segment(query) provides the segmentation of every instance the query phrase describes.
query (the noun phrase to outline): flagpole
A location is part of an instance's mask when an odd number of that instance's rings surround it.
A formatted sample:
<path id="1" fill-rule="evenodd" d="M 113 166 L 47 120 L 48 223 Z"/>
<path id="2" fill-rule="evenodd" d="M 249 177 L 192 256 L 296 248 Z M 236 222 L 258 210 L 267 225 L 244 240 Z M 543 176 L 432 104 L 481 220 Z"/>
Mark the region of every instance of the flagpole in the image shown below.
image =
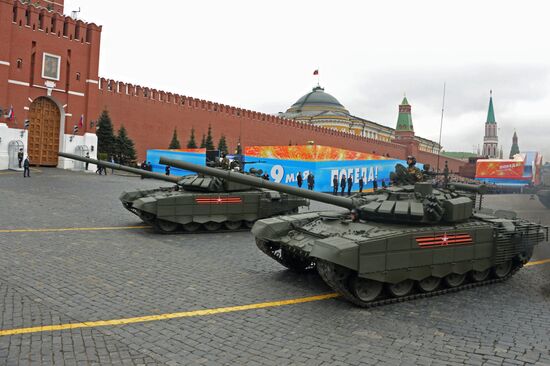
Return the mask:
<path id="1" fill-rule="evenodd" d="M 318 87 L 320 87 L 320 70 L 318 66 L 317 71 L 318 83 Z"/>
<path id="2" fill-rule="evenodd" d="M 441 144 L 442 128 L 444 112 L 445 100 L 446 84 L 444 81 L 443 95 L 442 108 L 440 125 L 440 129 L 438 146 L 437 165 L 437 172 L 439 172 L 439 164 L 440 160 Z"/>

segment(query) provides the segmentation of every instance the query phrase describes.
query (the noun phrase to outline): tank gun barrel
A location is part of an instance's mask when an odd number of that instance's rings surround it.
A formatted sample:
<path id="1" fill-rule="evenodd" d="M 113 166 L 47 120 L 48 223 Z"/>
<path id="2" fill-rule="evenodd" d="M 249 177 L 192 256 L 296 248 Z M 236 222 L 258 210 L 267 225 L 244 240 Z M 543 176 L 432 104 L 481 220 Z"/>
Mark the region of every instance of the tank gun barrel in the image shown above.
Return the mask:
<path id="1" fill-rule="evenodd" d="M 62 157 L 74 160 L 85 162 L 102 166 L 116 170 L 124 171 L 136 174 L 144 177 L 167 181 L 173 183 L 178 183 L 180 179 L 174 176 L 169 176 L 140 169 L 126 166 L 101 160 L 94 159 L 80 156 L 68 153 L 60 152 L 57 154 Z"/>
<path id="2" fill-rule="evenodd" d="M 265 188 L 325 203 L 330 204 L 349 209 L 357 207 L 352 199 L 343 197 L 335 196 L 329 194 L 316 192 L 286 185 L 269 181 L 261 178 L 248 175 L 238 172 L 218 169 L 202 166 L 183 161 L 176 160 L 160 157 L 160 164 L 170 165 L 178 168 L 196 172 L 215 177 L 259 188 Z"/>
<path id="3" fill-rule="evenodd" d="M 448 185 L 454 187 L 455 190 L 459 190 L 478 193 L 479 194 L 486 194 L 488 190 L 488 187 L 484 184 L 476 185 L 464 183 L 456 183 L 452 182 Z"/>

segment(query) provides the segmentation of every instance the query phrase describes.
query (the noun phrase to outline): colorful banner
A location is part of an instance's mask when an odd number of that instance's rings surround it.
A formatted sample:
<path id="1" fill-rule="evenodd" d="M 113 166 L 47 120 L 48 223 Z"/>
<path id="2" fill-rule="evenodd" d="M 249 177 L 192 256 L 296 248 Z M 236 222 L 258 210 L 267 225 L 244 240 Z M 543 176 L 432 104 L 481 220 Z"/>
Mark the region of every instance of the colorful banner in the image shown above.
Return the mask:
<path id="1" fill-rule="evenodd" d="M 478 160 L 476 164 L 476 178 L 484 178 L 507 179 L 519 179 L 523 178 L 524 168 L 524 162 L 520 160 L 495 160 L 492 159 L 488 160 Z"/>
<path id="2" fill-rule="evenodd" d="M 204 166 L 206 163 L 206 149 L 179 149 L 177 150 L 147 150 L 147 159 L 146 161 L 152 164 L 152 171 L 158 173 L 165 174 L 165 165 L 159 164 L 160 156 L 172 159 L 184 161 Z M 196 173 L 173 167 L 171 167 L 170 174 L 176 176 L 182 176 L 192 174 Z"/>
<path id="3" fill-rule="evenodd" d="M 259 158 L 260 162 L 252 164 L 247 164 L 246 170 L 252 167 L 262 170 L 269 175 L 269 179 L 274 182 L 297 186 L 297 177 L 300 172 L 303 178 L 303 188 L 307 190 L 307 181 L 308 175 L 313 174 L 314 178 L 314 191 L 323 192 L 333 192 L 333 179 L 335 175 L 338 180 L 338 192 L 341 192 L 340 182 L 344 175 L 346 179 L 346 186 L 343 191 L 347 192 L 347 177 L 352 176 L 352 192 L 357 192 L 359 189 L 359 179 L 363 176 L 364 184 L 363 190 L 365 191 L 373 188 L 373 180 L 377 181 L 378 187 L 382 187 L 382 181 L 389 186 L 389 174 L 395 170 L 395 165 L 399 163 L 406 164 L 401 160 L 392 160 L 388 159 L 382 160 L 328 161 L 317 162 L 283 159 L 273 159 Z M 258 158 L 252 158 L 247 156 L 247 161 L 255 160 Z"/>
<path id="4" fill-rule="evenodd" d="M 527 152 L 516 155 L 516 159 L 501 160 L 497 159 L 489 159 L 477 160 L 476 167 L 476 179 L 485 182 L 500 185 L 527 185 L 540 183 L 540 173 L 542 161 L 542 156 L 537 152 Z M 522 159 L 517 158 L 518 156 Z"/>
<path id="5" fill-rule="evenodd" d="M 267 158 L 292 160 L 311 161 L 315 162 L 324 161 L 366 160 L 382 160 L 390 158 L 379 155 L 352 151 L 333 147 L 318 145 L 290 145 L 288 146 L 251 146 L 245 148 L 245 155 L 248 157 Z"/>

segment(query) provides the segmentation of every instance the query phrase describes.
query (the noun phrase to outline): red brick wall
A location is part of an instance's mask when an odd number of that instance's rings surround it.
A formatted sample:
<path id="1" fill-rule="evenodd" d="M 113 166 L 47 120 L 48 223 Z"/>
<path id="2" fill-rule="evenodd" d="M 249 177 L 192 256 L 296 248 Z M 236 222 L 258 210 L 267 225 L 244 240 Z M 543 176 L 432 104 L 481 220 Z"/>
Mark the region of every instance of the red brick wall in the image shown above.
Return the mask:
<path id="1" fill-rule="evenodd" d="M 123 124 L 127 129 L 129 134 L 136 144 L 139 159 L 144 159 L 147 149 L 159 149 L 168 148 L 174 128 L 177 128 L 180 143 L 185 146 L 189 137 L 191 128 L 195 128 L 196 142 L 200 143 L 202 133 L 206 134 L 209 124 L 212 126 L 213 137 L 216 144 L 223 133 L 226 137 L 229 148 L 233 151 L 240 137 L 242 146 L 253 145 L 286 145 L 290 142 L 299 145 L 312 141 L 318 144 L 338 147 L 357 151 L 381 154 L 404 159 L 410 149 L 403 145 L 364 138 L 323 128 L 308 125 L 266 114 L 183 96 L 176 95 L 134 85 L 101 79 L 98 101 L 100 109 L 105 108 L 109 111 L 116 130 Z M 418 161 L 429 163 L 435 168 L 437 156 L 426 152 L 418 152 Z M 451 170 L 456 171 L 463 161 L 447 159 Z"/>

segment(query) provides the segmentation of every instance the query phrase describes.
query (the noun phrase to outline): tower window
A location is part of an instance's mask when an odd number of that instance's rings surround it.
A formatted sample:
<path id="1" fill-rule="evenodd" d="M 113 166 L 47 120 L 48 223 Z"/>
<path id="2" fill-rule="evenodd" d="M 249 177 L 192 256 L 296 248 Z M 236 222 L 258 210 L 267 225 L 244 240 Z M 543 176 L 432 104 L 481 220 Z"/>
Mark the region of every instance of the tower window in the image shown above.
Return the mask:
<path id="1" fill-rule="evenodd" d="M 16 65 L 18 69 L 21 69 L 22 67 L 23 62 L 21 58 L 19 58 L 18 60 L 17 58 Z"/>
<path id="2" fill-rule="evenodd" d="M 56 23 L 57 18 L 54 16 L 53 18 L 52 16 L 51 23 L 51 31 L 52 33 L 56 33 L 57 29 L 56 30 L 56 25 L 57 21 Z"/>
<path id="3" fill-rule="evenodd" d="M 81 77 L 81 76 L 80 72 L 77 72 L 76 75 L 76 80 L 79 81 L 80 81 Z"/>
<path id="4" fill-rule="evenodd" d="M 65 38 L 68 34 L 68 20 L 65 20 L 63 27 L 63 36 L 65 36 Z"/>
<path id="5" fill-rule="evenodd" d="M 75 28 L 75 39 L 79 39 L 80 37 L 80 26 L 78 23 Z"/>
<path id="6" fill-rule="evenodd" d="M 28 26 L 30 26 L 30 11 L 28 8 L 25 12 L 26 24 Z"/>
<path id="7" fill-rule="evenodd" d="M 44 15 L 45 14 L 41 13 L 39 15 L 39 29 L 44 29 Z"/>
<path id="8" fill-rule="evenodd" d="M 12 21 L 16 23 L 17 22 L 17 18 L 18 10 L 17 5 L 15 5 L 14 4 L 13 9 Z"/>

